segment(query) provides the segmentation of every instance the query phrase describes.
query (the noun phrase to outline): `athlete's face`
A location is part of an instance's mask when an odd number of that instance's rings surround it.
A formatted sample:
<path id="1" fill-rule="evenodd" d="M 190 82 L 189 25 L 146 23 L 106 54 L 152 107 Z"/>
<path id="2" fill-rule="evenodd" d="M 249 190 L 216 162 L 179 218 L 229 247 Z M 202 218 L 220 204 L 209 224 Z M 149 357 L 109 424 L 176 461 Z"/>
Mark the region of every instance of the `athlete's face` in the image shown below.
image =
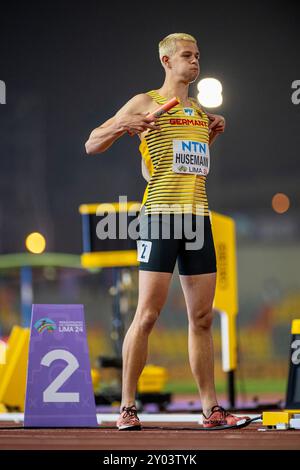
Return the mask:
<path id="1" fill-rule="evenodd" d="M 178 76 L 180 76 L 189 83 L 191 83 L 195 81 L 199 75 L 200 71 L 200 67 L 199 63 L 200 55 L 197 45 L 192 41 L 178 40 L 176 42 L 176 51 L 174 55 L 170 57 L 170 62 L 172 65 L 172 73 L 174 73 Z"/>

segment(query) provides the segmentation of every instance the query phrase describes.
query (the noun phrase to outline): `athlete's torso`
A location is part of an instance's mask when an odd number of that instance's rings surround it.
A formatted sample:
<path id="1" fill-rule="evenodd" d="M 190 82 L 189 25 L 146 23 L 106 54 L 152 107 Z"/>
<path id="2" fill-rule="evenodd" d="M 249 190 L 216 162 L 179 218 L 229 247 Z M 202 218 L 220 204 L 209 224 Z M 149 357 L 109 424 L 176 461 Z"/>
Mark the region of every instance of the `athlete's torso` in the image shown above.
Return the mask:
<path id="1" fill-rule="evenodd" d="M 209 171 L 209 134 L 208 129 L 209 119 L 197 104 L 195 100 L 190 100 L 193 107 L 184 107 L 179 104 L 158 118 L 155 123 L 159 125 L 160 130 L 149 130 L 142 138 L 139 149 L 150 176 L 144 195 L 142 203 L 146 214 L 155 213 L 192 213 L 198 215 L 209 215 L 205 184 L 207 175 Z M 159 105 L 163 104 L 168 100 L 157 93 L 155 89 L 146 93 Z"/>

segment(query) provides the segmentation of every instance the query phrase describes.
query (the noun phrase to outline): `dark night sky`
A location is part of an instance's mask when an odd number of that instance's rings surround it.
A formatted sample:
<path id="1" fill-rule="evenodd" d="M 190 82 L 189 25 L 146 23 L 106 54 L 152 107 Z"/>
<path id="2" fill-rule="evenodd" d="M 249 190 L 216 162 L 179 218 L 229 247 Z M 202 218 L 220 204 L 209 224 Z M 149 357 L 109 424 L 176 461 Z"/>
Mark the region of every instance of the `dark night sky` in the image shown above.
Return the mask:
<path id="1" fill-rule="evenodd" d="M 227 118 L 227 131 L 212 147 L 212 163 L 208 183 L 208 195 L 211 209 L 224 213 L 270 211 L 270 199 L 275 192 L 286 192 L 291 200 L 291 212 L 299 210 L 300 191 L 299 187 L 300 107 L 291 103 L 291 83 L 300 77 L 300 9 L 296 2 L 204 2 L 192 0 L 188 2 L 91 2 L 11 2 L 1 7 L 0 30 L 0 79 L 7 83 L 7 105 L 0 105 L 0 156 L 1 160 L 0 213 L 0 253 L 23 251 L 23 241 L 28 231 L 41 230 L 48 238 L 48 251 L 81 252 L 81 227 L 78 206 L 82 202 L 117 201 L 119 195 L 128 195 L 128 200 L 141 200 L 146 183 L 141 176 L 137 137 L 122 137 L 106 153 L 95 156 L 85 156 L 84 144 L 91 130 L 112 115 L 133 95 L 161 86 L 164 77 L 157 50 L 159 40 L 173 32 L 188 32 L 197 38 L 201 54 L 201 77 L 217 77 L 223 83 L 224 103 L 217 111 Z M 196 97 L 196 86 L 191 84 L 190 94 Z"/>

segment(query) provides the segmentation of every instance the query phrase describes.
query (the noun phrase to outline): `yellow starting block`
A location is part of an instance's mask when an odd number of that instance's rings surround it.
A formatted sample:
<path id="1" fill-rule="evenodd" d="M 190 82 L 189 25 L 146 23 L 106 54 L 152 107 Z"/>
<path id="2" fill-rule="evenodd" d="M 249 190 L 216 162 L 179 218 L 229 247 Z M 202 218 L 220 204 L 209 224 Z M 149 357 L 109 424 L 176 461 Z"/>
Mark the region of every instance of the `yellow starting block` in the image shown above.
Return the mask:
<path id="1" fill-rule="evenodd" d="M 7 347 L 6 343 L 0 340 L 0 367 L 6 363 L 6 353 Z"/>
<path id="2" fill-rule="evenodd" d="M 99 370 L 95 368 L 92 368 L 91 371 L 91 376 L 93 388 L 94 391 L 97 391 L 100 385 L 100 381 L 101 375 Z"/>
<path id="3" fill-rule="evenodd" d="M 282 411 L 287 412 L 293 415 L 296 414 L 300 414 L 300 409 L 286 409 Z"/>
<path id="4" fill-rule="evenodd" d="M 0 403 L 0 413 L 7 413 L 7 409 L 3 403 Z"/>
<path id="5" fill-rule="evenodd" d="M 286 411 L 282 411 L 280 412 L 263 412 L 263 416 L 262 420 L 264 426 L 276 426 L 279 424 L 284 424 L 289 425 L 289 421 L 292 417 L 294 413 L 293 411 L 293 413 Z"/>
<path id="6" fill-rule="evenodd" d="M 145 366 L 141 375 L 139 379 L 137 388 L 139 393 L 159 393 L 163 390 L 167 380 L 167 372 L 165 368 L 153 365 Z"/>
<path id="7" fill-rule="evenodd" d="M 25 398 L 26 378 L 29 344 L 29 329 L 15 326 L 13 328 L 7 344 L 6 363 L 0 366 L 0 403 L 7 407 L 16 408 L 23 412 L 24 408 Z"/>

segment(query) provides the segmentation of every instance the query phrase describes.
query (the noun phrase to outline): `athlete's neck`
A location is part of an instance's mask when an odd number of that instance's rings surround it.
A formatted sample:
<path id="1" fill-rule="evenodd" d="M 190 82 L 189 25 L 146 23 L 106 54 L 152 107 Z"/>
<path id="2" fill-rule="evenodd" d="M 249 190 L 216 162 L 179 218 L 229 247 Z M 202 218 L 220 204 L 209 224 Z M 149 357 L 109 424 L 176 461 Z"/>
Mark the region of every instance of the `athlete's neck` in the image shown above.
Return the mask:
<path id="1" fill-rule="evenodd" d="M 185 83 L 181 82 L 176 82 L 167 80 L 167 77 L 161 88 L 156 91 L 162 96 L 168 99 L 172 99 L 175 95 L 179 99 L 181 104 L 185 106 L 191 105 L 190 104 L 188 98 L 189 85 Z"/>

